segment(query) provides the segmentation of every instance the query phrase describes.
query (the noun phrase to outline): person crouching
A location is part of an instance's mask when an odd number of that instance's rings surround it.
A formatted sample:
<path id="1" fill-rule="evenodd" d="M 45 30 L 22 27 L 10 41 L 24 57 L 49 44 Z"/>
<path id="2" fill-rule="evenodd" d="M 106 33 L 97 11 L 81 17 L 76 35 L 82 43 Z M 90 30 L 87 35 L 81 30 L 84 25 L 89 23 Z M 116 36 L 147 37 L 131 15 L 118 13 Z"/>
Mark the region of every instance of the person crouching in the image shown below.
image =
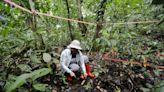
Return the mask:
<path id="1" fill-rule="evenodd" d="M 63 50 L 61 54 L 60 61 L 62 71 L 65 75 L 66 76 L 68 81 L 72 81 L 72 79 L 76 77 L 81 77 L 79 78 L 84 79 L 84 77 L 87 77 L 94 78 L 94 75 L 90 73 L 91 68 L 89 64 L 87 64 L 88 62 L 89 61 L 87 56 L 82 54 L 83 53 L 79 50 L 83 50 L 82 49 L 80 45 L 80 42 L 77 40 L 73 40 L 67 47 L 67 48 Z"/>

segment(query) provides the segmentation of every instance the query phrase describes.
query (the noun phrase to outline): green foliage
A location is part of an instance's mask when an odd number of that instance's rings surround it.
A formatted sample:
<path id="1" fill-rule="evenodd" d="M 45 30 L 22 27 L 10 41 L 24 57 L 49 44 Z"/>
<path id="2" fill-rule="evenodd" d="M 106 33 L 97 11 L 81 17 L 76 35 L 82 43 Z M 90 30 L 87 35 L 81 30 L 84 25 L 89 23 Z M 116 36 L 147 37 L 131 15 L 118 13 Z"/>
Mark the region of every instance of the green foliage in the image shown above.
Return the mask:
<path id="1" fill-rule="evenodd" d="M 37 57 L 35 54 L 32 54 L 30 57 L 31 61 L 34 63 L 41 63 L 41 62 Z"/>
<path id="2" fill-rule="evenodd" d="M 66 80 L 66 76 L 63 74 L 61 74 L 60 81 L 61 79 L 64 84 L 68 84 Z"/>
<path id="3" fill-rule="evenodd" d="M 31 76 L 33 81 L 38 78 L 45 75 L 49 74 L 51 71 L 51 69 L 47 68 L 41 68 L 43 69 L 36 70 L 31 73 Z"/>
<path id="4" fill-rule="evenodd" d="M 164 85 L 164 81 L 162 79 L 162 81 L 155 83 L 154 88 L 154 92 L 162 92 L 164 90 L 164 86 L 162 85 Z"/>
<path id="5" fill-rule="evenodd" d="M 39 91 L 45 92 L 46 90 L 46 86 L 47 88 L 48 84 L 39 84 L 41 83 L 33 85 L 34 88 Z"/>
<path id="6" fill-rule="evenodd" d="M 31 80 L 33 81 L 40 77 L 44 76 L 45 75 L 46 75 L 51 72 L 51 69 L 47 68 L 41 68 L 43 69 L 36 70 L 30 73 L 23 74 L 17 77 L 15 81 L 16 82 L 11 83 L 7 83 L 5 86 L 6 92 L 10 92 L 16 90 L 16 88 L 18 88 L 28 81 Z"/>
<path id="7" fill-rule="evenodd" d="M 14 90 L 22 85 L 27 81 L 25 80 L 31 76 L 28 74 L 23 74 L 17 78 L 16 77 L 16 81 L 13 83 L 7 83 L 5 86 L 6 92 L 10 92 Z"/>
<path id="8" fill-rule="evenodd" d="M 32 68 L 28 65 L 24 64 L 18 64 L 20 65 L 16 65 L 22 70 L 20 71 L 31 72 Z"/>
<path id="9" fill-rule="evenodd" d="M 93 75 L 94 73 L 95 77 L 98 77 L 100 74 L 105 72 L 106 70 L 102 68 L 104 67 L 101 67 L 102 63 L 101 65 L 97 65 L 95 69 L 94 70 Z"/>
<path id="10" fill-rule="evenodd" d="M 59 64 L 59 60 L 57 58 L 53 58 L 48 52 L 52 51 L 54 46 L 60 47 L 68 45 L 70 41 L 70 37 L 67 22 L 66 20 L 56 19 L 51 17 L 47 17 L 39 15 L 36 16 L 36 27 L 37 31 L 35 32 L 32 31 L 32 15 L 25 12 L 11 5 L 2 2 L 0 5 L 0 56 L 0 60 L 0 64 L 4 66 L 4 72 L 0 73 L 1 77 L 0 78 L 8 81 L 5 87 L 8 92 L 18 89 L 19 90 L 26 90 L 22 85 L 28 82 L 34 81 L 38 78 L 50 73 L 51 69 L 44 68 L 41 66 L 50 66 L 51 60 L 55 63 Z M 110 23 L 125 22 L 148 21 L 164 19 L 164 10 L 162 5 L 152 5 L 152 3 L 157 4 L 159 0 L 107 0 L 105 11 L 103 25 L 101 32 L 101 37 L 97 39 L 94 39 L 95 29 L 96 27 L 93 25 L 86 25 L 88 32 L 85 37 L 82 37 L 78 27 L 78 23 L 74 22 L 71 22 L 73 30 L 72 32 L 76 39 L 80 40 L 83 48 L 87 50 L 92 51 L 110 52 L 115 47 L 117 54 L 116 58 L 123 58 L 129 60 L 135 60 L 143 62 L 143 57 L 148 57 L 148 61 L 156 63 L 161 63 L 157 61 L 162 61 L 164 57 L 155 57 L 153 53 L 157 50 L 161 51 L 163 48 L 163 31 L 164 27 L 163 24 L 157 25 L 156 23 L 146 24 L 125 24 L 121 25 L 117 24 L 112 24 Z M 48 13 L 51 15 L 67 17 L 67 11 L 65 1 L 61 0 L 32 0 L 31 4 L 26 0 L 14 0 L 12 1 L 30 10 L 30 5 L 38 11 L 41 12 Z M 95 23 L 97 11 L 100 6 L 100 2 L 103 0 L 82 0 L 82 14 L 85 22 L 86 21 Z M 70 15 L 72 19 L 78 19 L 77 0 L 69 0 L 70 10 Z M 34 84 L 33 88 L 40 91 L 45 91 L 47 84 Z M 162 82 L 158 84 L 158 83 L 148 89 L 142 89 L 148 91 L 151 89 L 155 91 L 160 92 L 163 87 L 157 86 L 162 84 Z M 94 72 L 97 77 L 104 71 L 101 66 L 97 66 Z M 31 71 L 37 66 L 41 67 L 42 69 Z M 144 52 L 135 52 L 132 50 L 144 50 Z M 61 79 L 66 85 L 65 77 L 62 77 Z M 160 71 L 154 70 L 155 74 L 158 75 Z M 90 88 L 90 84 L 86 84 L 86 89 Z M 48 62 L 48 63 L 41 62 L 43 61 Z M 22 50 L 21 48 L 26 48 Z M 16 75 L 21 75 L 17 77 Z M 5 76 L 8 75 L 8 78 Z"/>
<path id="11" fill-rule="evenodd" d="M 92 87 L 90 82 L 87 82 L 86 86 L 85 84 L 84 87 L 86 90 L 90 90 Z"/>
<path id="12" fill-rule="evenodd" d="M 149 91 L 154 92 L 163 92 L 164 89 L 163 84 L 164 86 L 164 81 L 159 81 L 157 82 L 153 85 L 152 85 L 148 83 L 146 83 L 147 88 L 141 87 L 140 89 L 144 92 L 151 92 Z"/>
<path id="13" fill-rule="evenodd" d="M 46 62 L 50 62 L 51 61 L 51 57 L 50 54 L 46 53 L 43 53 L 43 60 Z"/>

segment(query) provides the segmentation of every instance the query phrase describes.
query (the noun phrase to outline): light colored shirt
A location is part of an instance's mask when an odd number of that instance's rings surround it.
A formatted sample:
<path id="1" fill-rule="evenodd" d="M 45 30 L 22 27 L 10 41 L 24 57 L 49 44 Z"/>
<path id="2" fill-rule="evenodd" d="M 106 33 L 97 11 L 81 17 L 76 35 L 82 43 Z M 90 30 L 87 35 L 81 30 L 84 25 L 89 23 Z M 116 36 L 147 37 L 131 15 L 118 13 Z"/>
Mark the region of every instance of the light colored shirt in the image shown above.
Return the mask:
<path id="1" fill-rule="evenodd" d="M 71 69 L 68 68 L 72 59 L 71 50 L 72 49 L 66 49 L 62 51 L 60 59 L 61 68 L 63 72 L 71 73 L 72 72 Z M 82 70 L 82 72 L 86 72 L 86 70 L 84 60 L 83 54 L 82 54 L 80 50 L 78 55 L 77 53 L 75 60 L 76 58 L 76 60 L 80 66 Z"/>

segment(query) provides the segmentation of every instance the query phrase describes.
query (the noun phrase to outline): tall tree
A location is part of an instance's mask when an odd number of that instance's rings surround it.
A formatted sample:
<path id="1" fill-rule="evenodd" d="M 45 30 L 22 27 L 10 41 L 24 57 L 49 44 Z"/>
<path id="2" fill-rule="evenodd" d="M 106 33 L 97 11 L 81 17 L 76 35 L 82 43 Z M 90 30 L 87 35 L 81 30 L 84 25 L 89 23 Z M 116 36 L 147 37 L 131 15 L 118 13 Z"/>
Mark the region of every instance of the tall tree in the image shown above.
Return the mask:
<path id="1" fill-rule="evenodd" d="M 83 0 L 77 0 L 77 4 L 78 12 L 78 20 L 83 21 L 83 17 L 81 7 L 81 2 L 82 4 Z M 80 30 L 83 36 L 85 36 L 86 32 L 87 32 L 87 28 L 85 24 L 83 23 L 78 23 Z"/>
<path id="2" fill-rule="evenodd" d="M 105 12 L 106 6 L 106 4 L 108 0 L 100 0 L 97 12 L 97 16 L 96 21 L 97 21 L 96 30 L 95 38 L 99 38 L 100 36 L 100 32 L 103 26 L 102 23 L 103 25 L 104 19 L 103 17 Z"/>
<path id="3" fill-rule="evenodd" d="M 70 34 L 71 40 L 75 39 L 74 38 L 72 33 L 72 29 L 71 22 L 69 21 L 67 21 L 68 23 Z M 67 17 L 70 18 L 70 12 L 69 7 L 68 0 L 65 0 L 67 8 Z"/>

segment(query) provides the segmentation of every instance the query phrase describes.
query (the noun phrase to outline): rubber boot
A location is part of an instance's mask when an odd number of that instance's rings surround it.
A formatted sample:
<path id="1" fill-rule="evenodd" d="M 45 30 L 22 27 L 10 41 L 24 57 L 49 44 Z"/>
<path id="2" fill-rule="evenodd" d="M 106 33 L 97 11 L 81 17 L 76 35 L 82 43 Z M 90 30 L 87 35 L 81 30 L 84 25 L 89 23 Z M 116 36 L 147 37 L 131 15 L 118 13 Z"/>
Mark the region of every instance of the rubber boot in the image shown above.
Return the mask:
<path id="1" fill-rule="evenodd" d="M 94 78 L 94 75 L 90 72 L 91 70 L 91 68 L 89 64 L 85 64 L 87 76 L 91 78 Z"/>

